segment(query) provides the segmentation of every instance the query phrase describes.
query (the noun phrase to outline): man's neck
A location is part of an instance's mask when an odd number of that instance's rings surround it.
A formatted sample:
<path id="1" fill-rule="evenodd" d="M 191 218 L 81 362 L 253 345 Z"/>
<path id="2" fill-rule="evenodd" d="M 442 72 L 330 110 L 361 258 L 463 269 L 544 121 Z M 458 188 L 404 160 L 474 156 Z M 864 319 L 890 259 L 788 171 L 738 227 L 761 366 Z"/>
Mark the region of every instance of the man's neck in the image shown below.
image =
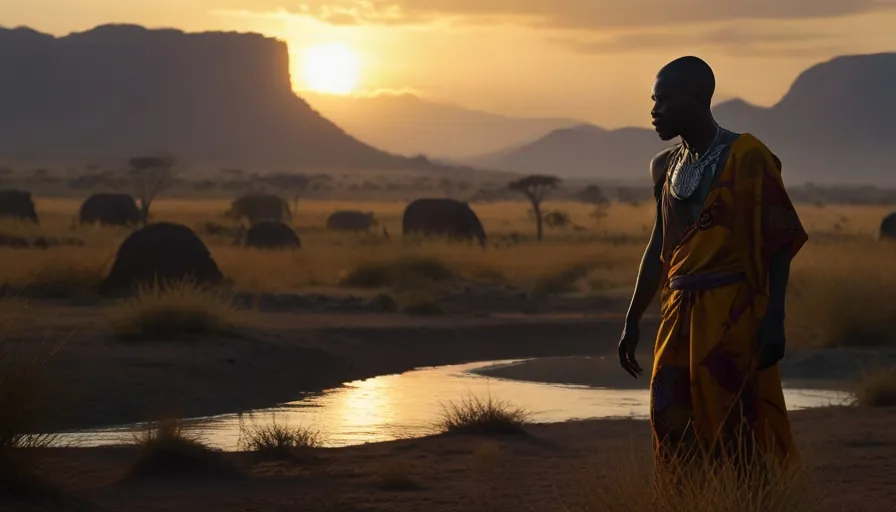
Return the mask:
<path id="1" fill-rule="evenodd" d="M 721 128 L 709 114 L 706 118 L 694 123 L 693 127 L 686 132 L 681 134 L 681 140 L 684 146 L 689 152 L 701 154 L 708 150 L 717 134 L 717 130 Z"/>

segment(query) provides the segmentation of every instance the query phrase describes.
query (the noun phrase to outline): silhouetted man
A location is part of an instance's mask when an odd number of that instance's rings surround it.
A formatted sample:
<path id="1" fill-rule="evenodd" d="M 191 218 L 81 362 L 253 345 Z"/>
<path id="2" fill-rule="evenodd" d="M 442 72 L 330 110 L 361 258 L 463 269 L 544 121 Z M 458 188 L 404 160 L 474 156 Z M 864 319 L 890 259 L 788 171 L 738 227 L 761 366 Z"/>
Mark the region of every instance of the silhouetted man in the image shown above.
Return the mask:
<path id="1" fill-rule="evenodd" d="M 788 421 L 777 362 L 783 357 L 785 345 L 784 308 L 790 261 L 808 239 L 782 183 L 780 160 L 753 135 L 735 133 L 717 125 L 710 108 L 716 82 L 711 68 L 698 57 L 683 57 L 668 64 L 658 72 L 653 89 L 652 121 L 661 140 L 681 139 L 678 143 L 655 156 L 650 165 L 657 205 L 655 226 L 643 257 L 618 350 L 621 367 L 636 379 L 643 371 L 635 357 L 641 317 L 660 289 L 661 320 L 656 341 L 650 388 L 650 415 L 659 467 L 677 454 L 731 454 L 738 449 L 776 455 L 792 461 L 797 457 Z"/>

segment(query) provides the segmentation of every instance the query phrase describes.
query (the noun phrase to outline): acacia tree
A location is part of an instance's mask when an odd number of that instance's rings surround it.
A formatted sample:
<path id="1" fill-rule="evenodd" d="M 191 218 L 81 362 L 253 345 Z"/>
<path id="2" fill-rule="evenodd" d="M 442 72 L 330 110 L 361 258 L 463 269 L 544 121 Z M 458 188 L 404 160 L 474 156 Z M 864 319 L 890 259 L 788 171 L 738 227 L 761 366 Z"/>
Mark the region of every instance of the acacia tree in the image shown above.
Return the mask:
<path id="1" fill-rule="evenodd" d="M 537 240 L 541 241 L 543 238 L 543 216 L 541 210 L 541 204 L 548 193 L 558 188 L 562 180 L 559 177 L 547 175 L 531 175 L 512 182 L 507 185 L 508 189 L 522 194 L 530 201 L 536 222 L 537 230 Z"/>
<path id="2" fill-rule="evenodd" d="M 299 200 L 309 189 L 314 190 L 318 190 L 333 179 L 327 174 L 308 175 L 300 173 L 278 172 L 264 177 L 262 181 L 267 184 L 274 187 L 280 192 L 290 198 L 291 215 L 295 215 L 298 207 Z"/>
<path id="3" fill-rule="evenodd" d="M 131 158 L 128 162 L 131 168 L 130 173 L 134 190 L 134 196 L 140 202 L 141 220 L 144 226 L 148 223 L 150 207 L 153 201 L 158 194 L 169 187 L 173 181 L 174 175 L 173 168 L 175 161 L 173 157 L 166 156 L 162 157 L 156 156 L 143 156 Z"/>

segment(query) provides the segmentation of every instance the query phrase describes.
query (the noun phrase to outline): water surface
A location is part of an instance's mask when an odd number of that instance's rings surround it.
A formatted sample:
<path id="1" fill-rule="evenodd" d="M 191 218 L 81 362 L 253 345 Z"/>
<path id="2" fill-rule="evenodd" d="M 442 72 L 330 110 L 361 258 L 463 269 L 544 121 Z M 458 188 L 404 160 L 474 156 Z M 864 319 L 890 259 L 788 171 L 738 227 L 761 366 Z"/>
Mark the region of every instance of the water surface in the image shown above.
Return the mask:
<path id="1" fill-rule="evenodd" d="M 513 364 L 521 360 L 504 360 L 422 368 L 399 374 L 382 376 L 347 383 L 343 386 L 318 393 L 306 394 L 299 400 L 271 408 L 238 415 L 228 414 L 200 419 L 192 428 L 200 431 L 205 442 L 226 450 L 236 449 L 241 418 L 247 425 L 269 423 L 273 417 L 277 422 L 314 427 L 322 432 L 326 446 L 336 447 L 430 435 L 446 404 L 472 396 L 505 400 L 531 411 L 531 421 L 538 423 L 560 422 L 577 419 L 608 418 L 648 418 L 648 393 L 647 389 L 627 390 L 509 380 L 477 375 L 470 371 L 497 364 Z M 852 395 L 846 392 L 814 389 L 784 389 L 788 411 L 851 403 Z M 134 425 L 117 428 L 66 434 L 65 438 L 84 446 L 93 446 L 128 442 L 133 439 Z"/>

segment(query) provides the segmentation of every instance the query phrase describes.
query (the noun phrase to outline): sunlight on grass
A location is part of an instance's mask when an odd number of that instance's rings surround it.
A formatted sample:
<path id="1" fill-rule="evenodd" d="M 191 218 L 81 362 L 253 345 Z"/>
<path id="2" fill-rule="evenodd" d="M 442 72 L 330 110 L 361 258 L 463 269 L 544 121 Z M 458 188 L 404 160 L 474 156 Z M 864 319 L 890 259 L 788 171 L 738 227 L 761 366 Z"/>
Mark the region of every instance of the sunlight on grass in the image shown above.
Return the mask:
<path id="1" fill-rule="evenodd" d="M 494 398 L 490 396 L 484 399 L 474 396 L 463 398 L 456 402 L 449 402 L 447 405 L 443 404 L 443 413 L 437 424 L 437 428 L 443 433 L 468 434 L 525 434 L 525 426 L 531 416 L 530 412 L 507 401 Z"/>
<path id="2" fill-rule="evenodd" d="M 231 298 L 225 293 L 196 286 L 192 281 L 169 282 L 165 287 L 155 286 L 141 287 L 135 297 L 123 300 L 115 307 L 109 311 L 109 319 L 116 336 L 121 339 L 166 339 L 184 336 L 237 336 L 251 322 L 251 312 L 236 308 Z"/>
<path id="3" fill-rule="evenodd" d="M 322 447 L 323 438 L 320 431 L 309 427 L 299 426 L 290 426 L 285 423 L 277 423 L 275 415 L 272 414 L 271 422 L 259 425 L 253 421 L 252 425 L 247 425 L 241 416 L 239 420 L 239 434 L 238 444 L 239 450 L 257 453 L 263 457 L 280 458 L 290 458 L 300 456 L 306 449 Z"/>
<path id="4" fill-rule="evenodd" d="M 271 255 L 234 246 L 230 230 L 238 227 L 226 223 L 221 215 L 229 206 L 229 200 L 163 198 L 153 205 L 155 219 L 200 226 L 213 224 L 226 227 L 225 234 L 203 236 L 222 272 L 233 280 L 235 290 L 262 293 L 296 293 L 312 287 L 381 288 L 396 294 L 395 301 L 406 303 L 405 309 L 430 314 L 440 309 L 435 291 L 460 283 L 508 285 L 536 299 L 546 295 L 573 293 L 627 295 L 631 291 L 654 214 L 651 204 L 636 206 L 614 203 L 600 223 L 589 219 L 589 206 L 567 201 L 549 202 L 544 208 L 566 212 L 585 230 L 549 230 L 543 244 L 530 241 L 534 228 L 524 202 L 476 203 L 474 207 L 489 235 L 488 249 L 433 240 L 417 246 L 400 236 L 403 201 L 342 201 L 304 200 L 292 222 L 303 240 L 303 250 Z M 809 233 L 809 241 L 794 261 L 788 296 L 788 338 L 792 346 L 875 345 L 896 343 L 896 272 L 892 272 L 895 247 L 875 241 L 881 218 L 892 209 L 884 206 L 817 206 L 802 204 L 796 206 Z M 71 225 L 80 203 L 77 199 L 38 199 L 42 226 L 6 223 L 11 234 L 78 237 L 87 243 L 83 248 L 56 247 L 45 250 L 22 250 L 0 247 L 0 290 L 24 296 L 65 298 L 90 295 L 107 271 L 126 230 Z M 393 236 L 388 239 L 375 232 L 363 237 L 326 231 L 326 216 L 340 208 L 372 211 Z"/>

